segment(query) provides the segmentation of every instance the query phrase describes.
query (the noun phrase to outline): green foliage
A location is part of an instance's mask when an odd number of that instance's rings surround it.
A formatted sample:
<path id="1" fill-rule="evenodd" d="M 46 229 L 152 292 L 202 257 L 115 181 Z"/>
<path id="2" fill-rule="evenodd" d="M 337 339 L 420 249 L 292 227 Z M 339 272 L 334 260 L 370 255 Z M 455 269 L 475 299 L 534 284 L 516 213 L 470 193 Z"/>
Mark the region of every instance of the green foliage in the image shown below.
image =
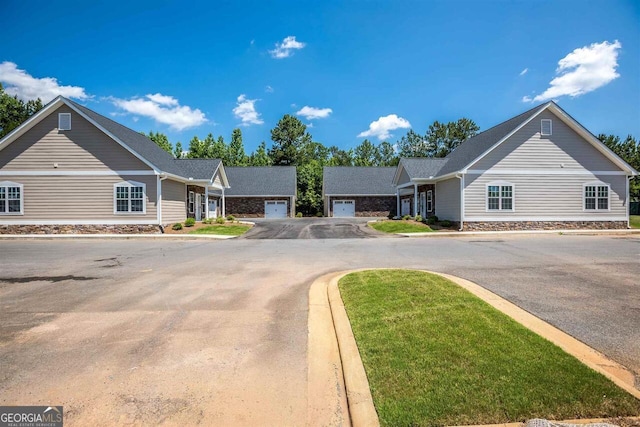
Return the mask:
<path id="1" fill-rule="evenodd" d="M 418 134 L 412 130 L 409 130 L 397 143 L 398 151 L 400 157 L 433 157 L 434 148 L 423 136 Z"/>
<path id="2" fill-rule="evenodd" d="M 409 215 L 405 215 L 401 218 L 406 221 L 407 221 L 411 219 L 411 216 Z"/>
<path id="3" fill-rule="evenodd" d="M 452 226 L 452 222 L 448 220 L 442 220 L 440 223 L 441 226 L 447 228 Z"/>
<path id="4" fill-rule="evenodd" d="M 252 153 L 249 158 L 249 166 L 271 166 L 271 159 L 268 154 L 266 147 L 266 142 L 262 141 L 255 152 Z"/>
<path id="5" fill-rule="evenodd" d="M 318 211 L 320 212 L 316 212 L 315 216 L 318 217 L 322 217 L 324 216 L 322 212 Z"/>
<path id="6" fill-rule="evenodd" d="M 235 221 L 236 219 L 234 215 L 228 215 L 226 219 L 229 221 Z"/>
<path id="7" fill-rule="evenodd" d="M 183 157 L 183 148 L 181 142 L 177 142 L 174 149 L 173 153 L 174 157 L 178 158 L 179 159 Z"/>
<path id="8" fill-rule="evenodd" d="M 205 224 L 212 224 L 213 222 L 213 218 L 206 218 L 202 220 L 202 223 Z"/>
<path id="9" fill-rule="evenodd" d="M 195 225 L 196 221 L 194 218 L 187 218 L 184 223 L 185 227 L 191 227 Z"/>
<path id="10" fill-rule="evenodd" d="M 302 212 L 297 212 L 295 216 L 297 217 L 295 218 L 302 218 L 303 216 Z"/>
<path id="11" fill-rule="evenodd" d="M 183 228 L 183 227 L 181 223 L 175 223 L 174 225 L 173 223 L 172 229 L 176 231 L 184 229 Z"/>
<path id="12" fill-rule="evenodd" d="M 44 107 L 40 99 L 27 101 L 26 103 L 15 96 L 11 96 L 5 92 L 1 84 L 0 85 L 0 138 L 3 137 L 28 119 L 32 115 Z"/>
<path id="13" fill-rule="evenodd" d="M 240 224 L 223 226 L 219 225 L 211 225 L 193 230 L 188 233 L 191 234 L 201 234 L 220 235 L 224 235 L 237 236 L 242 234 L 249 230 L 252 226 Z"/>
<path id="14" fill-rule="evenodd" d="M 173 146 L 169 141 L 167 136 L 163 133 L 150 131 L 148 134 L 141 133 L 146 136 L 154 142 L 160 147 L 169 153 L 173 155 Z"/>
<path id="15" fill-rule="evenodd" d="M 376 230 L 387 233 L 406 233 L 427 232 L 431 232 L 433 231 L 430 227 L 425 224 L 405 221 L 390 221 L 379 221 L 371 223 L 370 226 Z"/>
<path id="16" fill-rule="evenodd" d="M 329 150 L 329 157 L 328 161 L 327 166 L 353 166 L 353 152 L 351 149 L 347 150 L 342 150 L 335 146 L 331 146 L 328 150 Z"/>
<path id="17" fill-rule="evenodd" d="M 227 150 L 226 156 L 222 157 L 224 164 L 228 166 L 248 166 L 248 158 L 246 155 L 243 142 L 242 134 L 241 129 L 237 128 L 232 130 L 232 135 L 230 144 Z"/>
<path id="18" fill-rule="evenodd" d="M 271 131 L 271 137 L 273 144 L 269 152 L 273 165 L 280 166 L 298 165 L 300 152 L 302 147 L 311 142 L 311 136 L 307 131 L 307 126 L 296 117 L 288 114 L 285 114 Z"/>
<path id="19" fill-rule="evenodd" d="M 225 222 L 225 218 L 220 216 L 221 217 L 217 217 L 215 221 L 218 224 L 224 224 Z"/>
<path id="20" fill-rule="evenodd" d="M 377 147 L 373 144 L 366 138 L 363 142 L 354 149 L 354 166 L 364 166 L 368 167 L 372 166 L 376 166 L 378 162 L 378 155 L 379 155 Z"/>
<path id="21" fill-rule="evenodd" d="M 427 217 L 427 224 L 431 225 L 436 224 L 437 221 L 438 223 L 438 217 L 434 215 Z"/>
<path id="22" fill-rule="evenodd" d="M 312 215 L 323 210 L 322 205 L 322 178 L 323 168 L 322 163 L 317 160 L 309 160 L 307 163 L 297 166 L 297 188 L 298 194 L 296 206 L 297 210 L 302 213 L 308 215 Z"/>
<path id="23" fill-rule="evenodd" d="M 422 222 L 423 219 L 421 215 L 416 215 L 415 217 L 415 221 L 420 222 Z"/>
<path id="24" fill-rule="evenodd" d="M 438 121 L 434 121 L 429 127 L 425 135 L 422 136 L 411 130 L 397 142 L 399 157 L 445 157 L 450 153 L 461 143 L 467 139 L 476 135 L 480 129 L 476 123 L 466 118 L 462 118 L 454 122 L 442 123 Z"/>
<path id="25" fill-rule="evenodd" d="M 387 167 L 397 166 L 399 161 L 399 157 L 397 156 L 394 148 L 392 144 L 386 141 L 382 141 L 379 145 L 378 144 L 376 158 L 377 156 L 376 166 Z"/>
<path id="26" fill-rule="evenodd" d="M 632 136 L 629 134 L 623 142 L 618 136 L 601 134 L 597 136 L 604 144 L 636 170 L 640 170 L 640 143 Z M 634 177 L 630 182 L 629 188 L 631 200 L 640 200 L 640 177 Z"/>

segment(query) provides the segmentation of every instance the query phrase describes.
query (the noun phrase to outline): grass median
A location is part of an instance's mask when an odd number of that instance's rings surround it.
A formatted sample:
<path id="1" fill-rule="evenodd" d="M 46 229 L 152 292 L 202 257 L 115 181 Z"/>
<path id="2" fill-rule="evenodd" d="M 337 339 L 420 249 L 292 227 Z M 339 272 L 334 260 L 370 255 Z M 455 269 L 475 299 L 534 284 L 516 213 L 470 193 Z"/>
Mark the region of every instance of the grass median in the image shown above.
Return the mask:
<path id="1" fill-rule="evenodd" d="M 349 274 L 340 280 L 339 286 L 370 384 L 373 398 L 382 425 L 393 426 L 461 425 L 515 422 L 538 417 L 552 419 L 625 416 L 640 414 L 640 401 L 619 388 L 604 376 L 592 370 L 548 341 L 535 334 L 457 285 L 439 276 L 422 272 L 399 270 L 376 270 Z"/>
<path id="2" fill-rule="evenodd" d="M 640 229 L 640 215 L 631 215 L 630 218 L 630 224 L 631 228 L 636 228 Z"/>
<path id="3" fill-rule="evenodd" d="M 406 233 L 429 232 L 435 231 L 427 225 L 417 222 L 413 221 L 397 220 L 390 220 L 388 221 L 379 221 L 368 224 L 376 230 L 383 232 L 390 233 Z"/>
<path id="4" fill-rule="evenodd" d="M 205 234 L 222 235 L 226 235 L 237 236 L 242 234 L 249 230 L 252 226 L 240 224 L 236 224 L 234 225 L 210 225 L 195 229 L 188 232 L 188 234 Z"/>

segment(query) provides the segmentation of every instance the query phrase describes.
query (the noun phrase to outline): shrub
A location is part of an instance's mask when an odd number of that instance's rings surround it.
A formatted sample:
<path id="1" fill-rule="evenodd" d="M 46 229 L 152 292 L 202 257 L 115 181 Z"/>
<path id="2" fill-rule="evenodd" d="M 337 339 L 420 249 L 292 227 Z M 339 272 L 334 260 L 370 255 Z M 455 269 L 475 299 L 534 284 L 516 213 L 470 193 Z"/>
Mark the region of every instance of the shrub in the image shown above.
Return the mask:
<path id="1" fill-rule="evenodd" d="M 180 223 L 175 223 L 172 227 L 172 229 L 177 231 L 178 230 L 182 230 L 183 228 L 182 224 Z"/>
<path id="2" fill-rule="evenodd" d="M 405 215 L 401 218 L 404 220 L 410 220 L 411 218 L 411 216 L 409 215 Z"/>
<path id="3" fill-rule="evenodd" d="M 421 215 L 416 215 L 415 220 L 415 221 L 420 222 L 422 222 L 423 219 Z"/>
<path id="4" fill-rule="evenodd" d="M 194 226 L 196 222 L 194 218 L 187 218 L 184 223 L 185 227 L 190 227 Z"/>
<path id="5" fill-rule="evenodd" d="M 225 222 L 225 218 L 223 217 L 217 217 L 215 221 L 218 224 L 224 224 Z"/>
<path id="6" fill-rule="evenodd" d="M 213 220 L 212 218 L 205 218 L 207 219 L 203 219 L 202 222 L 204 224 L 212 224 Z"/>
<path id="7" fill-rule="evenodd" d="M 234 221 L 236 220 L 235 216 L 231 215 L 228 215 L 227 218 L 228 221 Z"/>
<path id="8" fill-rule="evenodd" d="M 427 218 L 427 224 L 432 225 L 434 224 L 438 221 L 438 217 L 434 215 Z"/>
<path id="9" fill-rule="evenodd" d="M 443 227 L 450 227 L 452 226 L 452 222 L 448 220 L 444 220 L 440 222 L 440 225 Z"/>
<path id="10" fill-rule="evenodd" d="M 323 213 L 321 212 L 317 212 L 316 215 L 316 217 L 323 217 Z"/>
<path id="11" fill-rule="evenodd" d="M 302 212 L 297 212 L 295 216 L 297 217 L 295 218 L 301 218 L 303 217 Z"/>

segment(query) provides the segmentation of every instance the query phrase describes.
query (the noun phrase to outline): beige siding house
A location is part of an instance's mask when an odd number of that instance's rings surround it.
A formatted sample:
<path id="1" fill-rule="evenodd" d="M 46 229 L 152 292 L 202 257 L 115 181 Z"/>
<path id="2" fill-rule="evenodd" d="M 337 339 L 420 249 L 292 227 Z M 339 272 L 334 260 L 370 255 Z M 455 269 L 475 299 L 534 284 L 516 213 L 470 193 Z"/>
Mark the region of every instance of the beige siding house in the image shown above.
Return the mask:
<path id="1" fill-rule="evenodd" d="M 58 97 L 0 141 L 0 234 L 15 233 L 116 232 L 123 233 L 160 232 L 164 225 L 184 220 L 190 212 L 188 188 L 192 187 L 202 194 L 203 200 L 217 201 L 212 205 L 224 207 L 224 191 L 228 184 L 221 160 L 180 160 L 174 158 L 146 137 L 63 97 Z M 194 212 L 199 219 L 213 215 L 207 203 L 202 203 Z"/>
<path id="2" fill-rule="evenodd" d="M 627 228 L 629 219 L 629 179 L 639 173 L 616 155 L 556 104 L 549 102 L 504 122 L 464 142 L 444 159 L 401 159 L 394 179 L 398 204 L 409 198 L 412 214 L 433 215 L 458 223 L 461 230 L 557 229 L 570 228 Z M 435 206 L 433 212 L 427 212 L 421 202 L 420 189 L 430 184 L 435 186 Z"/>

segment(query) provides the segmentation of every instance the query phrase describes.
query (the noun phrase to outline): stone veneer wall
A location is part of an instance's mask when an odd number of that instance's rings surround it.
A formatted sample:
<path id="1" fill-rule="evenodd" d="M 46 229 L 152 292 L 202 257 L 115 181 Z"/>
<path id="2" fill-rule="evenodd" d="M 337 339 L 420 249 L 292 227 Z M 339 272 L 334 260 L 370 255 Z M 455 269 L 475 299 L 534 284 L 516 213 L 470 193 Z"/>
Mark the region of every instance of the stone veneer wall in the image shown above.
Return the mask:
<path id="1" fill-rule="evenodd" d="M 194 197 L 194 210 L 193 214 L 188 212 L 189 207 L 188 202 L 188 198 L 189 192 L 193 191 L 194 193 L 198 193 L 203 195 L 203 198 L 205 193 L 205 188 L 203 187 L 192 185 L 187 185 L 187 189 L 185 197 L 185 205 L 187 208 L 187 217 L 194 218 L 195 218 L 195 213 L 196 209 L 195 204 L 196 200 L 195 199 L 195 194 Z M 204 216 L 204 212 L 202 215 Z"/>
<path id="2" fill-rule="evenodd" d="M 234 215 L 235 217 L 254 218 L 261 218 L 265 216 L 265 201 L 270 200 L 286 201 L 288 206 L 288 216 L 293 217 L 292 211 L 295 207 L 291 205 L 291 201 L 290 196 L 276 197 L 231 197 L 227 196 L 225 199 L 225 210 L 227 215 Z"/>
<path id="3" fill-rule="evenodd" d="M 501 222 L 463 222 L 464 231 L 488 231 L 531 230 L 551 230 L 574 229 L 594 229 L 598 230 L 615 229 L 627 229 L 627 221 L 526 221 L 510 222 L 505 221 Z"/>
<path id="4" fill-rule="evenodd" d="M 90 225 L 0 225 L 0 234 L 39 234 L 43 235 L 50 234 L 157 234 L 162 232 L 158 225 L 129 225 L 121 224 L 117 225 L 101 224 Z"/>
<path id="5" fill-rule="evenodd" d="M 386 217 L 391 214 L 395 215 L 396 207 L 396 196 L 359 196 L 355 197 L 345 196 L 331 196 L 329 199 L 329 215 L 333 217 L 333 200 L 355 200 L 355 217 Z"/>

